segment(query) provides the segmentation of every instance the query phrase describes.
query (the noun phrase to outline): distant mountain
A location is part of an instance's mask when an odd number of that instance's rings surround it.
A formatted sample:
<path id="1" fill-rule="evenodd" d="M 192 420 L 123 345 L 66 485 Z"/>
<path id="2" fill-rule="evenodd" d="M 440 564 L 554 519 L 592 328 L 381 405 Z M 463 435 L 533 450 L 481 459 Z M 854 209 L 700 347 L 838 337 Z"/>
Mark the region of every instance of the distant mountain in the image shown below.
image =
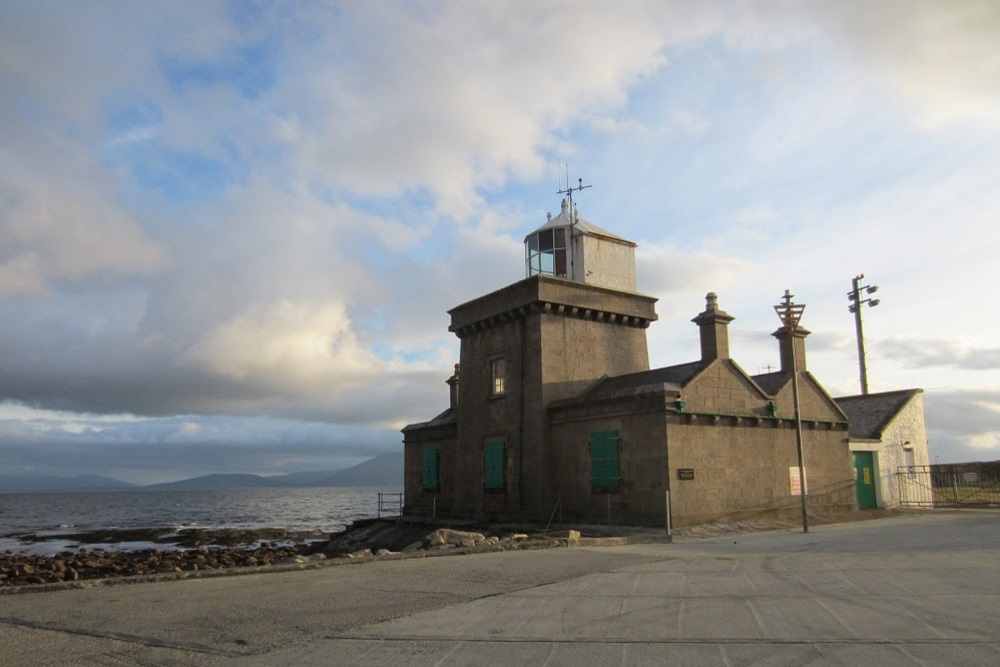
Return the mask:
<path id="1" fill-rule="evenodd" d="M 377 456 L 353 467 L 341 470 L 307 471 L 268 477 L 252 474 L 211 474 L 194 478 L 145 486 L 138 486 L 108 477 L 93 475 L 83 475 L 71 477 L 43 476 L 0 476 L 0 492 L 60 492 L 132 490 L 216 490 L 250 488 L 329 487 L 342 486 L 401 486 L 403 482 L 403 452 L 395 452 Z"/>
<path id="2" fill-rule="evenodd" d="M 277 485 L 293 487 L 308 487 L 323 486 L 320 482 L 344 471 L 344 469 L 336 469 L 332 470 L 310 471 L 297 472 L 284 475 L 266 477 Z"/>
<path id="3" fill-rule="evenodd" d="M 403 452 L 393 452 L 380 455 L 353 467 L 336 473 L 324 479 L 318 480 L 317 486 L 378 486 L 382 485 L 403 486 Z"/>
<path id="4" fill-rule="evenodd" d="M 38 475 L 25 475 L 21 476 L 7 475 L 0 475 L 0 492 L 16 493 L 47 492 L 107 491 L 135 489 L 135 485 L 109 477 L 97 475 L 81 475 L 69 477 Z"/>
<path id="5" fill-rule="evenodd" d="M 215 490 L 245 488 L 269 488 L 285 486 L 275 482 L 270 478 L 252 474 L 211 474 L 194 478 L 140 487 L 145 490 Z"/>
<path id="6" fill-rule="evenodd" d="M 403 482 L 403 452 L 394 452 L 377 456 L 353 467 L 342 470 L 306 471 L 267 477 L 251 474 L 212 474 L 173 482 L 157 484 L 138 488 L 145 490 L 216 490 L 242 488 L 281 488 L 304 487 L 357 486 L 401 486 Z"/>

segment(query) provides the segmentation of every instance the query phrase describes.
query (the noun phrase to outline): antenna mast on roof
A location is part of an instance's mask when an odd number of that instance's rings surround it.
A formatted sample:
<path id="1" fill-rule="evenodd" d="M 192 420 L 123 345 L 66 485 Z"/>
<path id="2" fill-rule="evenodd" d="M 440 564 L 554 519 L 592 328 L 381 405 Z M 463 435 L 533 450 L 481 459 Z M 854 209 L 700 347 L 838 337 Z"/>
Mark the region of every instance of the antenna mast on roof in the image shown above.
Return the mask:
<path id="1" fill-rule="evenodd" d="M 578 217 L 578 213 L 575 208 L 573 201 L 573 191 L 581 191 L 592 187 L 592 185 L 584 185 L 582 177 L 578 179 L 578 185 L 574 187 L 569 186 L 568 169 L 568 162 L 566 165 L 566 189 L 557 191 L 557 194 L 563 194 L 567 195 L 569 202 L 570 224 L 570 237 L 566 244 L 570 246 L 570 270 L 569 274 L 571 277 L 575 274 L 573 270 L 574 264 L 574 254 L 572 244 L 575 237 L 575 227 Z"/>

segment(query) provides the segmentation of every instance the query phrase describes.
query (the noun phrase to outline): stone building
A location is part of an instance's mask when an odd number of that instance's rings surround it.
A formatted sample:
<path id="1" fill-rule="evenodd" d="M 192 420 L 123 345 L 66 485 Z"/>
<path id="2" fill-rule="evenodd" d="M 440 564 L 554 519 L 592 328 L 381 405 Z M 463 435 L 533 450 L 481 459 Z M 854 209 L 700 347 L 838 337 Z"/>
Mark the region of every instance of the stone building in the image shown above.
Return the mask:
<path id="1" fill-rule="evenodd" d="M 859 509 L 888 508 L 918 503 L 931 492 L 930 465 L 921 388 L 842 397 L 834 399 L 849 417 L 849 445 L 856 471 L 855 477 Z"/>
<path id="2" fill-rule="evenodd" d="M 779 371 L 751 377 L 729 356 L 728 327 L 734 318 L 720 308 L 716 294 L 707 294 L 705 310 L 694 318 L 702 346 L 699 360 L 650 370 L 645 331 L 656 319 L 655 298 L 635 292 L 635 244 L 579 218 L 564 202 L 561 213 L 525 238 L 526 279 L 452 308 L 450 329 L 461 341 L 460 362 L 450 380 L 451 406 L 432 420 L 404 427 L 406 513 L 482 519 L 664 525 L 669 517 L 673 525 L 798 515 L 800 508 L 792 378 L 797 377 L 809 504 L 815 510 L 844 511 L 857 508 L 849 442 L 848 417 L 806 368 L 805 328 L 775 330 L 782 363 Z"/>

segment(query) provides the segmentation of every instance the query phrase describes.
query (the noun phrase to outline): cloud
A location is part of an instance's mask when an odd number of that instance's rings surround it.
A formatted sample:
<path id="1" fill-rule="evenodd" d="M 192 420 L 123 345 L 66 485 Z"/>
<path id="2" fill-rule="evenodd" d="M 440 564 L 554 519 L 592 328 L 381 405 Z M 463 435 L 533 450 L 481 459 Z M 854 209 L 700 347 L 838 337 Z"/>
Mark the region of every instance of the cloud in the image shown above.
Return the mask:
<path id="1" fill-rule="evenodd" d="M 31 151 L 17 152 L 0 149 L 0 295 L 45 293 L 62 281 L 78 282 L 91 277 L 112 274 L 149 274 L 162 267 L 166 259 L 163 249 L 151 239 L 136 219 L 113 201 L 111 183 L 95 166 L 71 151 L 35 137 Z"/>
<path id="2" fill-rule="evenodd" d="M 1000 369 L 1000 348 L 985 348 L 970 346 L 954 340 L 931 339 L 927 340 L 889 338 L 879 344 L 885 357 L 903 362 L 908 367 L 919 368 L 945 366 L 980 371 Z"/>
<path id="3" fill-rule="evenodd" d="M 917 105 L 921 120 L 928 125 L 975 123 L 982 127 L 1000 131 L 1000 52 L 995 48 L 1000 39 L 1000 6 L 992 0 L 964 0 L 960 2 L 938 2 L 934 0 L 886 0 L 876 4 L 848 2 L 830 3 L 754 3 L 754 11 L 768 20 L 780 20 L 781 15 L 799 17 L 855 62 L 857 76 L 877 78 Z"/>
<path id="4" fill-rule="evenodd" d="M 274 434 L 261 451 L 310 429 L 325 446 L 350 449 L 366 428 L 381 433 L 436 414 L 448 404 L 444 382 L 458 353 L 446 310 L 523 277 L 522 235 L 543 222 L 552 165 L 572 159 L 597 180 L 598 224 L 639 242 L 639 289 L 660 298 L 661 318 L 683 318 L 683 327 L 659 326 L 653 337 L 686 347 L 670 363 L 696 355 L 696 330 L 689 322 L 712 289 L 756 341 L 747 357 L 769 363 L 775 356 L 771 303 L 791 284 L 810 302 L 810 362 L 827 363 L 841 383 L 852 343 L 839 280 L 866 266 L 881 271 L 887 304 L 872 322 L 871 362 L 917 360 L 923 370 L 971 366 L 995 356 L 989 342 L 939 344 L 970 328 L 959 321 L 921 324 L 934 353 L 884 335 L 924 321 L 942 280 L 926 267 L 954 263 L 970 284 L 995 284 L 992 233 L 996 201 L 996 99 L 995 8 L 977 3 L 889 2 L 875 8 L 859 4 L 638 2 L 606 7 L 553 3 L 297 3 L 291 6 L 223 2 L 72 5 L 34 1 L 0 8 L 0 397 L 65 411 L 42 419 L 5 421 L 2 433 L 29 442 L 56 442 L 101 444 L 110 458 L 147 437 L 166 456 L 172 443 L 206 464 L 193 442 L 238 453 L 237 440 L 254 445 L 254 428 Z M 112 426 L 93 415 L 135 415 Z M 988 442 L 988 428 L 968 436 Z M 303 446 L 300 461 L 320 454 Z"/>
<path id="5" fill-rule="evenodd" d="M 946 463 L 966 460 L 1000 460 L 1000 390 L 964 390 L 938 391 L 927 391 L 924 396 L 926 422 L 932 454 L 940 454 Z"/>
<path id="6" fill-rule="evenodd" d="M 671 295 L 696 291 L 720 291 L 733 284 L 754 266 L 751 262 L 740 257 L 714 253 L 706 250 L 691 251 L 669 243 L 644 242 L 639 245 L 636 256 L 637 279 L 643 291 L 658 295 Z"/>
<path id="7" fill-rule="evenodd" d="M 269 304 L 256 304 L 247 311 L 211 330 L 189 350 L 189 355 L 206 366 L 211 372 L 288 396 L 300 396 L 304 399 L 326 393 L 333 401 L 343 392 L 357 387 L 373 376 L 385 375 L 387 369 L 368 349 L 361 345 L 342 304 L 282 301 Z"/>

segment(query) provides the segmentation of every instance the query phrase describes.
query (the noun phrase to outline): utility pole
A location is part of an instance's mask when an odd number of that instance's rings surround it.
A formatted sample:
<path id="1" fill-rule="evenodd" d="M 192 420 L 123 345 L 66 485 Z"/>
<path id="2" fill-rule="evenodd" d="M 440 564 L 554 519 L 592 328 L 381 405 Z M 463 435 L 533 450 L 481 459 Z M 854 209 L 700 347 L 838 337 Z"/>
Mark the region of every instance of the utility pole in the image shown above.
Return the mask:
<path id="1" fill-rule="evenodd" d="M 862 272 L 852 279 L 852 291 L 847 294 L 850 301 L 849 312 L 853 313 L 855 317 L 856 332 L 859 362 L 861 390 L 862 395 L 867 395 L 869 392 L 865 349 L 861 310 L 866 302 L 871 308 L 879 305 L 880 299 L 862 298 L 862 292 L 869 294 L 875 293 L 878 289 L 878 285 L 860 285 L 865 276 Z"/>
<path id="2" fill-rule="evenodd" d="M 792 300 L 793 295 L 786 288 L 782 303 L 773 306 L 789 336 L 788 344 L 791 351 L 791 366 L 795 425 L 796 429 L 796 443 L 803 532 L 808 534 L 807 493 L 803 444 L 803 439 L 799 395 L 795 337 L 797 329 L 805 308 L 805 304 L 795 304 Z"/>

